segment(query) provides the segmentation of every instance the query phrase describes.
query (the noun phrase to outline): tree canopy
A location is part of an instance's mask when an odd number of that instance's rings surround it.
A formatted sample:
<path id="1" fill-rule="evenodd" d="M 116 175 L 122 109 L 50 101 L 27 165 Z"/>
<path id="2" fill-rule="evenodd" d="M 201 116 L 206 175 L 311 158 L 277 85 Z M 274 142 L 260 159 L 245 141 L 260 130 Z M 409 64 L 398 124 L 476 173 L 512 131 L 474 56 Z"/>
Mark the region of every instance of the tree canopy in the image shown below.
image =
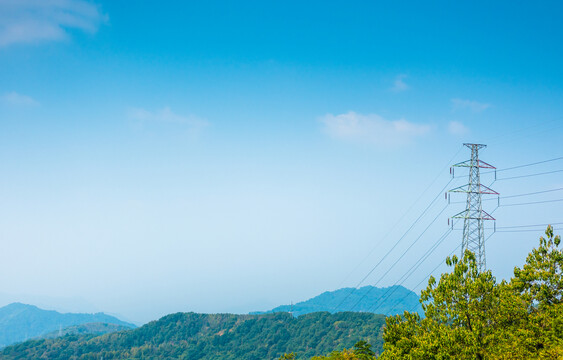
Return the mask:
<path id="1" fill-rule="evenodd" d="M 546 237 L 541 237 L 539 246 L 530 252 L 523 267 L 514 269 L 514 277 L 508 281 L 497 282 L 491 271 L 479 272 L 474 254 L 466 250 L 463 258 L 453 257 L 446 259 L 446 263 L 453 268 L 452 272 L 441 275 L 439 282 L 431 276 L 427 288 L 420 293 L 425 317 L 407 311 L 401 316 L 387 317 L 383 335 L 385 349 L 379 359 L 563 359 L 563 314 L 562 301 L 563 279 L 562 274 L 563 254 L 560 248 L 560 236 L 554 236 L 553 229 L 550 225 L 545 232 Z"/>

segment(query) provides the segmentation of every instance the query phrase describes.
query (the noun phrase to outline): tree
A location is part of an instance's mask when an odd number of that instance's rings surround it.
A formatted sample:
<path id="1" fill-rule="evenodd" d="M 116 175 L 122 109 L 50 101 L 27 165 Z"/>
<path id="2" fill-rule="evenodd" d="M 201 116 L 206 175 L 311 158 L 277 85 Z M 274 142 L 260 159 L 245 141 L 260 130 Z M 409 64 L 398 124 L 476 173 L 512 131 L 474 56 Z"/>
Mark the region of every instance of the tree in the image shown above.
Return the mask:
<path id="1" fill-rule="evenodd" d="M 504 359 L 563 358 L 563 308 L 562 299 L 563 281 L 562 275 L 563 255 L 559 247 L 560 237 L 553 235 L 553 227 L 546 229 L 547 239 L 541 237 L 539 247 L 530 253 L 523 268 L 515 268 L 514 277 L 510 282 L 497 282 L 490 271 L 478 272 L 475 255 L 467 250 L 461 260 L 454 256 L 445 260 L 449 267 L 453 267 L 453 271 L 442 275 L 439 282 L 431 276 L 427 289 L 422 291 L 420 300 L 425 314 L 424 319 L 415 313 L 405 312 L 403 316 L 388 316 L 383 334 L 384 351 L 380 359 Z"/>
<path id="2" fill-rule="evenodd" d="M 559 235 L 554 236 L 553 229 L 550 225 L 545 232 L 547 239 L 543 237 L 540 238 L 540 246 L 529 254 L 522 269 L 516 267 L 514 271 L 514 277 L 512 280 L 512 285 L 515 290 L 519 292 L 522 297 L 526 301 L 530 311 L 535 310 L 536 306 L 540 310 L 545 307 L 556 304 L 561 304 L 563 300 L 563 278 L 562 274 L 563 262 L 563 252 L 557 247 L 560 245 L 561 239 Z"/>
<path id="3" fill-rule="evenodd" d="M 531 251 L 527 257 L 526 262 L 522 268 L 515 267 L 514 276 L 509 284 L 512 294 L 524 309 L 522 319 L 518 327 L 508 334 L 510 348 L 515 349 L 529 358 L 533 356 L 544 358 L 559 359 L 563 358 L 563 252 L 559 247 L 561 240 L 560 235 L 554 236 L 553 228 L 549 226 L 545 232 L 546 238 L 541 237 L 539 247 Z"/>
<path id="4" fill-rule="evenodd" d="M 375 359 L 375 354 L 371 349 L 371 344 L 370 344 L 363 340 L 361 340 L 354 345 L 354 349 L 353 352 L 357 359 L 367 360 L 371 359 Z"/>
<path id="5" fill-rule="evenodd" d="M 355 353 L 352 350 L 344 349 L 341 351 L 334 351 L 330 354 L 326 356 L 316 356 L 311 359 L 312 360 L 354 360 L 359 359 Z"/>
<path id="6" fill-rule="evenodd" d="M 454 256 L 445 260 L 447 264 L 454 267 L 453 272 L 442 275 L 439 283 L 431 276 L 427 289 L 422 291 L 421 296 L 425 318 L 406 312 L 403 317 L 399 316 L 389 317 L 383 334 L 384 348 L 383 358 L 446 358 L 483 359 L 492 338 L 494 324 L 489 321 L 499 304 L 498 287 L 490 271 L 479 273 L 474 253 L 466 251 L 462 260 Z"/>
<path id="7" fill-rule="evenodd" d="M 286 353 L 280 357 L 279 360 L 294 360 L 295 358 L 295 354 L 293 353 Z"/>
<path id="8" fill-rule="evenodd" d="M 371 345 L 365 341 L 361 340 L 355 344 L 353 350 L 345 349 L 341 351 L 335 351 L 327 356 L 320 356 L 314 357 L 310 360 L 372 360 L 376 359 L 375 353 L 371 350 Z"/>

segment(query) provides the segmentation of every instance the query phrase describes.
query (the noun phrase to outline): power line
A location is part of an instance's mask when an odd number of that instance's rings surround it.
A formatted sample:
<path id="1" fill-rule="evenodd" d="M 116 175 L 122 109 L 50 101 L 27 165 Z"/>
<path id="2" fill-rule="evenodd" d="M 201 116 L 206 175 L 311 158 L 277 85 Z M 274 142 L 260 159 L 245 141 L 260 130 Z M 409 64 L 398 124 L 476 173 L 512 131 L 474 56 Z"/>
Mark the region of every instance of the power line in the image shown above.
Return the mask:
<path id="1" fill-rule="evenodd" d="M 431 222 L 422 232 L 417 238 L 401 255 L 387 270 L 378 280 L 373 286 L 376 286 L 394 267 L 406 254 L 418 241 L 430 227 L 444 211 L 448 206 L 447 204 Z M 350 309 L 351 312 L 369 293 L 374 288 L 372 287 L 366 291 L 356 303 Z"/>
<path id="2" fill-rule="evenodd" d="M 520 194 L 508 196 L 500 197 L 502 199 L 518 197 L 526 196 L 530 195 L 534 195 L 544 193 L 559 191 L 563 190 L 563 188 L 555 188 L 557 189 L 553 189 L 535 192 Z M 494 200 L 493 198 L 492 200 Z"/>
<path id="3" fill-rule="evenodd" d="M 563 157 L 558 157 L 556 158 L 550 159 L 542 161 L 532 163 L 521 165 L 510 167 L 508 168 L 498 169 L 497 172 L 506 171 L 515 169 L 525 167 L 536 165 L 549 162 L 555 161 L 563 159 Z"/>
<path id="4" fill-rule="evenodd" d="M 396 285 L 404 283 L 436 249 L 454 229 L 452 228 L 447 231 L 423 256 L 419 258 L 415 264 L 409 268 L 403 276 L 379 298 L 378 302 L 374 305 L 377 310 L 397 289 Z M 420 220 L 434 203 L 440 194 L 438 194 L 409 228 L 401 237 L 397 243 L 393 246 L 339 304 L 334 310 L 338 309 L 348 298 L 379 266 L 389 255 Z M 393 264 L 378 280 L 374 286 L 378 284 L 406 254 L 416 243 L 441 214 L 447 206 L 446 205 L 422 233 L 401 255 Z M 497 171 L 507 171 L 563 159 L 563 157 L 556 158 L 500 169 Z M 495 180 L 506 180 L 544 175 L 563 172 L 563 169 L 552 171 L 535 173 L 517 176 L 495 179 Z M 547 190 L 499 197 L 503 199 L 534 195 L 563 190 L 563 188 L 556 188 Z M 407 214 L 411 211 L 414 206 L 437 180 L 439 178 L 439 174 L 419 197 L 395 224 L 392 228 L 393 230 Z M 563 199 L 551 200 L 523 203 L 507 204 L 501 206 L 511 206 L 537 204 L 563 201 Z M 499 227 L 503 229 L 509 229 L 536 226 L 542 226 L 545 224 L 537 224 L 533 225 L 524 225 Z M 350 310 L 352 310 L 364 299 L 373 288 L 369 288 L 354 305 Z M 539 231 L 538 230 L 522 229 L 520 230 L 499 230 L 499 232 Z M 378 246 L 372 249 L 368 255 L 354 270 L 369 257 Z M 440 263 L 430 274 L 415 286 L 417 287 L 441 265 Z M 459 246 L 449 255 L 451 256 L 459 247 Z M 391 231 L 382 239 L 387 238 Z M 498 205 L 491 213 L 498 209 Z M 460 152 L 460 148 L 454 157 Z M 483 174 L 492 173 L 490 172 L 484 172 Z M 486 240 L 490 238 L 491 234 Z"/>
<path id="5" fill-rule="evenodd" d="M 520 168 L 527 167 L 540 164 L 556 161 L 561 160 L 563 159 L 563 157 L 556 157 L 558 158 L 554 158 L 535 162 L 531 163 L 523 164 L 511 167 L 492 170 L 490 171 L 485 171 L 480 174 L 482 175 L 489 174 L 498 172 L 507 171 Z M 456 178 L 462 177 L 464 176 L 453 176 Z"/>
<path id="6" fill-rule="evenodd" d="M 534 192 L 525 193 L 507 196 L 502 196 L 495 198 L 491 198 L 481 200 L 483 201 L 490 201 L 499 199 L 503 199 L 519 197 L 534 195 L 551 192 L 559 191 L 563 190 L 563 188 L 554 188 L 556 189 L 552 189 Z M 465 201 L 454 201 L 456 202 L 451 202 L 452 204 L 461 203 L 465 203 Z"/>
<path id="7" fill-rule="evenodd" d="M 428 252 L 433 252 L 437 246 L 435 245 L 428 250 L 426 254 L 421 257 L 394 285 L 387 290 L 372 308 L 378 309 L 397 289 L 395 285 L 403 284 L 406 279 L 411 276 L 418 267 L 426 260 L 429 255 Z M 537 226 L 545 226 L 550 224 L 534 224 L 530 225 L 522 225 L 498 227 L 501 229 L 510 229 L 521 228 L 517 230 L 498 230 L 498 232 L 537 232 L 537 229 L 520 229 L 523 228 Z M 563 159 L 563 157 L 559 157 L 542 161 L 501 169 L 497 171 L 506 171 L 540 164 L 559 160 Z M 558 173 L 563 171 L 563 169 L 546 172 L 543 172 L 510 177 L 497 179 L 494 180 L 506 180 Z M 534 195 L 563 190 L 563 188 L 556 188 L 547 190 L 513 195 L 498 198 L 511 198 Z M 549 200 L 530 202 L 518 203 L 502 205 L 503 206 L 513 206 L 537 204 L 557 202 L 563 201 L 563 199 L 556 199 L 554 200 Z M 440 264 L 433 269 L 431 273 L 415 286 L 415 289 L 438 268 L 442 264 Z M 552 223 L 551 225 L 563 224 L 563 223 Z M 446 233 L 449 235 L 453 229 L 451 229 Z M 443 241 L 444 235 L 439 241 Z M 493 234 L 486 238 L 488 240 Z M 452 254 L 458 249 L 456 248 L 451 254 Z M 495 199 L 486 199 L 490 201 Z M 493 210 L 493 213 L 498 207 Z M 411 309 L 411 313 L 414 309 L 414 308 Z"/>
<path id="8" fill-rule="evenodd" d="M 542 230 L 536 229 L 522 229 L 520 230 L 498 230 L 497 232 L 515 233 L 520 232 L 538 232 Z M 559 231 L 562 229 L 554 229 L 554 231 Z"/>
<path id="9" fill-rule="evenodd" d="M 450 227 L 426 252 L 416 263 L 407 270 L 403 276 L 396 281 L 394 285 L 387 290 L 380 298 L 367 312 L 374 312 L 381 307 L 381 306 L 388 298 L 392 296 L 397 289 L 396 285 L 402 285 L 415 272 L 442 243 L 450 234 L 453 231 Z M 397 301 L 390 307 L 392 308 L 399 302 Z"/>
<path id="10" fill-rule="evenodd" d="M 418 286 L 432 275 L 443 263 L 440 262 L 433 270 L 416 285 L 415 285 L 414 289 L 418 288 Z M 448 257 L 453 255 L 461 246 L 461 244 L 459 244 L 448 256 Z M 494 233 L 492 233 L 485 239 L 485 243 L 489 240 Z M 413 312 L 416 307 L 417 306 L 410 308 L 409 312 Z M 495 212 L 498 208 L 497 206 L 491 213 L 491 214 Z"/>
<path id="11" fill-rule="evenodd" d="M 485 228 L 485 230 L 507 229 L 518 229 L 535 227 L 553 225 L 562 225 L 563 223 L 563 222 L 557 222 L 555 223 L 534 224 L 526 225 L 505 226 L 504 226 L 493 228 Z M 530 231 L 541 231 L 541 229 L 527 229 Z M 451 230 L 458 231 L 463 230 L 461 229 L 453 229 Z M 496 230 L 499 232 L 507 232 L 509 231 L 504 231 Z"/>
<path id="12" fill-rule="evenodd" d="M 516 228 L 522 228 L 529 227 L 542 226 L 555 225 L 559 225 L 563 224 L 563 222 L 559 222 L 557 223 L 553 223 L 537 224 L 525 225 L 507 226 L 502 226 L 497 227 L 497 229 Z"/>
<path id="13" fill-rule="evenodd" d="M 443 262 L 441 262 L 426 276 L 414 287 L 415 289 L 419 286 L 435 272 L 439 267 L 443 265 Z M 461 246 L 461 244 L 460 244 L 447 256 L 452 256 Z M 417 306 L 410 308 L 409 312 L 413 312 L 416 307 Z"/>
<path id="14" fill-rule="evenodd" d="M 374 312 L 397 290 L 396 285 L 402 285 L 414 272 L 435 250 L 445 239 L 451 232 L 453 230 L 448 229 L 418 261 L 412 266 L 403 275 L 396 283 L 387 289 L 387 290 L 378 300 L 367 312 Z M 386 295 L 390 292 L 391 292 L 387 297 Z M 391 291 L 391 287 L 393 290 Z"/>
<path id="15" fill-rule="evenodd" d="M 563 201 L 563 199 L 557 199 L 553 200 L 550 200 L 540 201 L 521 203 L 505 204 L 499 205 L 502 207 L 513 206 L 530 205 L 535 204 L 548 203 L 559 202 Z"/>
<path id="16" fill-rule="evenodd" d="M 557 170 L 546 172 L 530 174 L 518 176 L 509 177 L 505 178 L 499 178 L 495 181 L 508 180 L 522 178 L 537 176 L 543 175 L 556 173 L 561 172 L 563 172 L 563 169 L 558 169 L 560 170 Z"/>
<path id="17" fill-rule="evenodd" d="M 556 158 L 550 159 L 531 163 L 519 165 L 511 167 L 499 169 L 497 169 L 496 172 L 500 172 L 505 171 L 516 169 L 526 167 L 540 164 L 554 161 L 561 160 L 563 159 L 563 157 L 558 157 Z M 482 173 L 483 174 L 494 173 L 496 171 L 487 171 Z"/>
<path id="18" fill-rule="evenodd" d="M 413 271 L 417 269 L 441 244 L 448 237 L 452 230 L 450 227 L 433 245 L 423 256 L 419 259 L 418 264 L 415 263 L 416 266 L 410 267 L 412 268 L 407 271 L 407 274 L 410 270 L 410 274 L 405 277 L 401 283 L 401 284 L 412 275 Z"/>
<path id="19" fill-rule="evenodd" d="M 443 191 L 447 188 L 453 179 L 450 179 L 446 185 L 442 188 L 436 196 L 424 210 L 414 222 L 392 247 L 383 257 L 362 279 L 346 296 L 333 310 L 334 311 L 338 310 L 342 305 L 351 295 L 375 270 L 387 257 L 398 245 L 404 238 L 420 220 L 426 213 L 438 198 L 442 195 Z"/>
<path id="20" fill-rule="evenodd" d="M 382 243 L 386 240 L 396 227 L 406 216 L 414 207 L 432 186 L 443 174 L 444 170 L 448 168 L 455 157 L 460 153 L 464 146 L 460 146 L 458 150 L 440 171 L 436 177 L 432 181 L 423 191 L 420 195 L 412 204 L 407 210 L 391 228 L 386 234 L 368 253 L 354 268 L 342 281 L 337 288 L 341 288 L 342 286 L 351 275 L 353 273 L 363 264 Z"/>

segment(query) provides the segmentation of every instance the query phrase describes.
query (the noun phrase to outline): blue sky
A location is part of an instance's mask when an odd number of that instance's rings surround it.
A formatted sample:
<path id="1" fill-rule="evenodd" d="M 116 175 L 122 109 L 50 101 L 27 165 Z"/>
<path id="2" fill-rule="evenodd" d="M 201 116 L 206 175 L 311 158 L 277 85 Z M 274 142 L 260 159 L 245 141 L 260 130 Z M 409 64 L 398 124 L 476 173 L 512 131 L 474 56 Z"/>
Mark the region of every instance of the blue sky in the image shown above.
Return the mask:
<path id="1" fill-rule="evenodd" d="M 113 312 L 141 323 L 173 311 L 246 312 L 303 300 L 327 290 L 354 285 L 383 257 L 449 179 L 448 163 L 465 160 L 470 153 L 460 148 L 463 141 L 488 144 L 481 157 L 501 169 L 563 156 L 560 144 L 563 133 L 562 5 L 558 2 L 340 2 L 134 2 L 63 0 L 0 0 L 0 204 L 0 238 L 5 246 L 0 263 L 0 302 L 26 301 L 61 310 Z M 460 210 L 452 203 L 386 277 L 382 277 L 444 205 L 442 198 L 365 283 L 391 286 L 447 228 L 447 218 Z M 535 243 L 541 232 L 495 233 L 487 247 L 488 265 L 499 278 L 508 277 Z M 563 222 L 560 202 L 499 208 L 495 213 L 498 226 Z M 539 176 L 494 182 L 494 188 L 507 196 L 563 187 L 561 172 Z M 419 292 L 417 285 L 460 241 L 460 232 L 454 232 L 404 285 Z M 563 169 L 561 160 L 499 173 L 499 178 Z M 513 202 L 553 200 L 563 197 L 555 191 Z"/>

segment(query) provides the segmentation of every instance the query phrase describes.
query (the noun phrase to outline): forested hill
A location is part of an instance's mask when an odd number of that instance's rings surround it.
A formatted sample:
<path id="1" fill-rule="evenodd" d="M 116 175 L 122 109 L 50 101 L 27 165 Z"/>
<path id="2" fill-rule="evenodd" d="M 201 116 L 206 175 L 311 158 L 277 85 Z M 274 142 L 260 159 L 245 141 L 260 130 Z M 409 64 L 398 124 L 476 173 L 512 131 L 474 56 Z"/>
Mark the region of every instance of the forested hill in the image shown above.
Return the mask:
<path id="1" fill-rule="evenodd" d="M 308 314 L 296 318 L 287 313 L 280 313 L 260 315 L 207 314 L 179 313 L 169 315 L 136 329 L 94 337 L 90 335 L 82 336 L 70 335 L 55 339 L 38 340 L 30 341 L 5 348 L 0 354 L 0 359 L 33 359 L 38 358 L 61 359 L 139 359 L 144 358 L 205 360 L 240 359 L 257 360 L 276 359 L 285 353 L 294 352 L 298 358 L 306 358 L 327 353 L 336 349 L 351 348 L 358 340 L 365 340 L 372 344 L 375 350 L 382 351 L 381 331 L 386 319 L 383 315 L 345 312 L 334 314 L 321 312 Z"/>
<path id="2" fill-rule="evenodd" d="M 42 335 L 38 339 L 56 338 L 61 336 L 70 335 L 87 335 L 85 334 L 99 335 L 131 329 L 131 327 L 121 325 L 105 323 L 98 323 L 89 323 L 71 326 L 55 331 Z"/>
<path id="3" fill-rule="evenodd" d="M 370 312 L 379 314 L 390 315 L 402 314 L 405 311 L 417 312 L 422 313 L 422 309 L 419 302 L 419 298 L 413 291 L 409 290 L 402 286 L 394 286 L 386 288 L 379 288 L 371 286 L 366 286 L 358 289 L 344 288 L 333 291 L 328 291 L 321 294 L 308 300 L 291 305 L 283 305 L 268 311 L 262 312 L 254 312 L 250 314 L 257 314 L 279 312 L 290 312 L 297 316 L 309 313 L 321 311 L 327 311 L 333 313 L 337 311 L 349 311 Z"/>
<path id="4" fill-rule="evenodd" d="M 124 322 L 112 316 L 101 313 L 92 314 L 70 313 L 60 313 L 56 311 L 46 310 L 41 309 L 35 306 L 19 303 L 13 303 L 0 308 L 0 348 L 15 343 L 39 336 L 71 326 L 89 323 L 99 323 L 114 324 L 131 328 L 135 328 L 135 325 Z"/>

